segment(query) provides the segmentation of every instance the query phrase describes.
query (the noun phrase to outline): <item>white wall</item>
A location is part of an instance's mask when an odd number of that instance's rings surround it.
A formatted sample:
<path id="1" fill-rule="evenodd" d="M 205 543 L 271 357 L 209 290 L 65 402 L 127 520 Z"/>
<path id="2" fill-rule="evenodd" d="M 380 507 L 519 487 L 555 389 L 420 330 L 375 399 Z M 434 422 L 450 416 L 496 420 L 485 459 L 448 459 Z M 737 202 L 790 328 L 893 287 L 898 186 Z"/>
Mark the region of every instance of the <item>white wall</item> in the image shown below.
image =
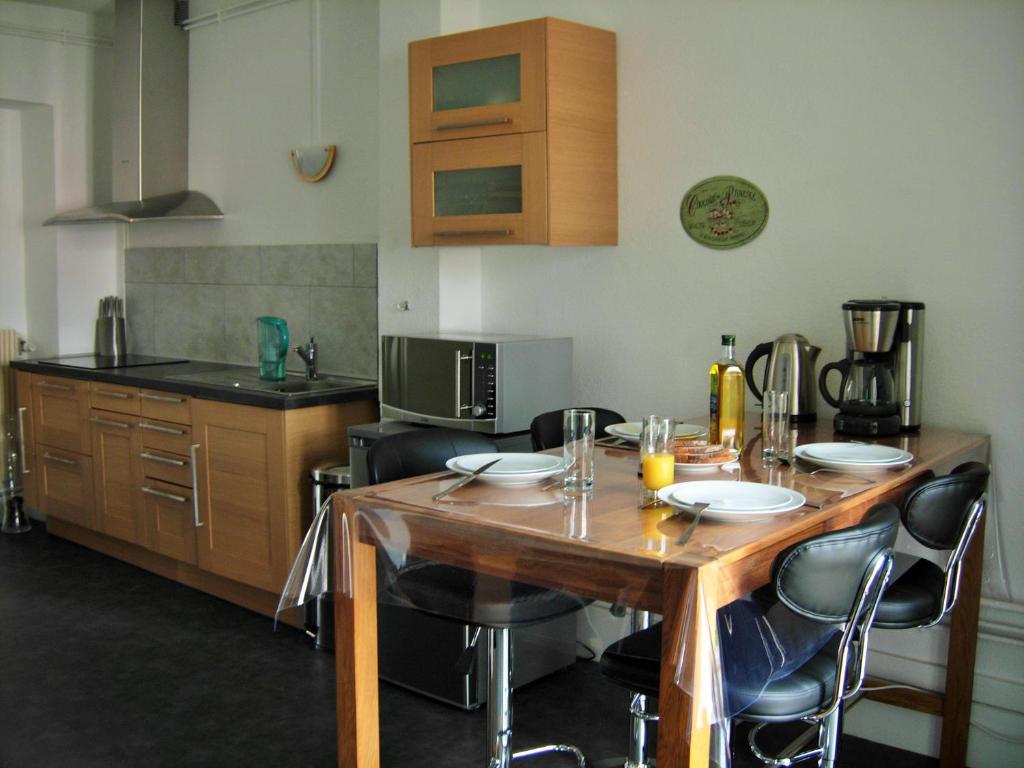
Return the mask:
<path id="1" fill-rule="evenodd" d="M 222 245 L 377 242 L 377 119 L 378 9 L 376 0 L 298 0 L 217 24 L 200 27 L 190 32 L 189 147 L 189 187 L 209 194 L 225 213 L 224 222 L 176 222 L 136 224 L 129 229 L 130 246 L 179 245 Z M 329 176 L 315 185 L 304 182 L 292 170 L 288 150 L 320 143 L 338 145 L 338 159 Z M 208 1 L 191 3 L 190 14 L 194 17 L 230 3 Z M 320 45 L 320 90 L 316 88 L 315 46 Z"/>
<path id="2" fill-rule="evenodd" d="M 620 245 L 606 248 L 482 248 L 479 296 L 466 293 L 434 249 L 408 250 L 407 122 L 381 133 L 381 155 L 403 159 L 381 168 L 381 185 L 401 191 L 381 198 L 382 332 L 400 329 L 384 299 L 419 294 L 424 304 L 403 325 L 424 331 L 478 303 L 483 331 L 571 335 L 575 338 L 575 399 L 617 408 L 633 418 L 649 412 L 698 415 L 706 409 L 705 376 L 723 332 L 737 333 L 741 354 L 785 331 L 800 331 L 824 349 L 822 363 L 844 353 L 840 306 L 845 299 L 885 296 L 927 303 L 924 423 L 992 435 L 994 503 L 988 527 L 1010 557 L 1001 568 L 994 536 L 989 538 L 985 591 L 1012 603 L 989 603 L 982 614 L 990 626 L 979 660 L 979 697 L 996 688 L 1017 692 L 999 725 L 1005 732 L 1024 733 L 1024 661 L 1017 629 L 1002 617 L 1024 601 L 1024 521 L 1014 512 L 1024 491 L 1024 405 L 1020 332 L 1024 327 L 1021 244 L 1024 240 L 1024 157 L 1019 140 L 1024 111 L 1024 4 L 1009 2 L 927 1 L 822 3 L 697 0 L 624 3 L 613 0 L 479 0 L 481 26 L 553 14 L 618 32 Z M 677 211 L 684 192 L 698 180 L 717 174 L 740 174 L 762 187 L 772 208 L 767 228 L 757 240 L 739 249 L 721 252 L 699 247 L 682 232 Z M 392 61 L 401 39 L 382 52 L 381 101 L 397 113 L 407 97 L 404 71 Z M 431 30 L 402 23 L 409 2 L 383 0 L 381 38 L 430 36 Z M 973 730 L 971 765 L 1003 765 L 1016 758 L 1009 745 Z M 884 715 L 897 743 L 910 715 Z M 565 288 L 571 284 L 589 302 L 564 307 Z M 421 281 L 440 263 L 438 293 L 429 293 Z M 937 749 L 933 732 L 913 746 L 925 752 Z M 419 255 L 419 273 L 403 269 Z"/>
<path id="3" fill-rule="evenodd" d="M 41 227 L 41 220 L 55 212 L 93 203 L 98 189 L 109 189 L 110 141 L 98 141 L 99 136 L 109 136 L 109 49 L 70 45 L 0 33 L 0 102 L 22 113 L 21 148 L 24 169 L 22 190 L 23 290 L 26 330 L 41 354 L 76 352 L 92 348 L 92 325 L 99 296 L 117 291 L 118 279 L 117 232 L 109 224 L 88 231 L 84 226 L 69 227 L 59 232 Z M 16 26 L 110 36 L 110 18 L 35 5 L 0 0 L 0 21 Z M 9 189 L 4 194 L 19 194 Z"/>
<path id="4" fill-rule="evenodd" d="M 22 333 L 26 332 L 24 238 L 22 223 L 23 209 L 22 176 L 22 131 L 20 110 L 0 108 L 0 272 L 3 276 L 4 289 L 0 309 L 0 328 L 13 328 Z"/>

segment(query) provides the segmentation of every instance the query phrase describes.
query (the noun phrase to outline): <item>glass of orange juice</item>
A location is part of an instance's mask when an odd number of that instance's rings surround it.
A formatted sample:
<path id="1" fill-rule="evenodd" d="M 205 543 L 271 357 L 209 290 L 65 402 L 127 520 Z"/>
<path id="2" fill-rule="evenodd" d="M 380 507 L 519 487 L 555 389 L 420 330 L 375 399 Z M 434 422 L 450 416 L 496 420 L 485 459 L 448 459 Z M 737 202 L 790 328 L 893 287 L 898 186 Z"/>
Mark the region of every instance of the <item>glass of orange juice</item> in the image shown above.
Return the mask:
<path id="1" fill-rule="evenodd" d="M 641 474 L 644 488 L 648 491 L 656 491 L 674 483 L 674 442 L 675 420 L 668 417 L 649 415 L 642 420 L 640 440 Z"/>

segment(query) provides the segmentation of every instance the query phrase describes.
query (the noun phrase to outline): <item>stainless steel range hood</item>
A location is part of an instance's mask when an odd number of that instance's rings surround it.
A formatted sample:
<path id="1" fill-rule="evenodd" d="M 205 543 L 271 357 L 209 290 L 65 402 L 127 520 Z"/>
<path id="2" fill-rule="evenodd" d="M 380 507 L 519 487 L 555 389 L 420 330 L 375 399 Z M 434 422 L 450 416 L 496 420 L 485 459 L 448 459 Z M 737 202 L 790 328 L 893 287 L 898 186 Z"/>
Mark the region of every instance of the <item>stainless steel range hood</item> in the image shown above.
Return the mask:
<path id="1" fill-rule="evenodd" d="M 113 157 L 113 202 L 61 213 L 47 220 L 44 224 L 186 220 L 221 220 L 224 216 L 219 207 L 203 193 L 188 190 L 188 33 L 175 24 L 175 8 L 187 15 L 187 4 L 165 0 L 115 0 L 114 78 L 112 95 Z"/>

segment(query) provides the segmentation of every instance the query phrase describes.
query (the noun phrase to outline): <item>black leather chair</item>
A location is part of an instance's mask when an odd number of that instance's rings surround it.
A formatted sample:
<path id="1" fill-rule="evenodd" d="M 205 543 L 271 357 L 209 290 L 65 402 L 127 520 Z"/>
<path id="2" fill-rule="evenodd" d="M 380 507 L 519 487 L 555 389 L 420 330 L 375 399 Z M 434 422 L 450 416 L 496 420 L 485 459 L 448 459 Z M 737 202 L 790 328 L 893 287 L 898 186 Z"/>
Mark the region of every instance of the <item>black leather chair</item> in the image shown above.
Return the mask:
<path id="1" fill-rule="evenodd" d="M 386 588 L 386 597 L 397 603 L 442 618 L 478 627 L 465 659 L 475 658 L 476 643 L 480 630 L 486 630 L 488 641 L 488 741 L 490 753 L 489 768 L 507 768 L 513 759 L 553 752 L 567 753 L 575 757 L 579 768 L 584 768 L 585 760 L 581 752 L 572 745 L 553 744 L 513 753 L 511 749 L 512 719 L 512 679 L 511 630 L 557 618 L 585 606 L 589 601 L 571 594 L 498 578 L 452 566 L 423 560 L 412 560 L 400 568 Z M 370 448 L 367 457 L 370 482 L 375 484 L 443 470 L 447 461 L 457 455 L 496 452 L 496 444 L 485 436 L 463 431 L 438 428 L 394 434 L 377 440 Z"/>
<path id="2" fill-rule="evenodd" d="M 921 628 L 935 625 L 951 610 L 957 600 L 962 560 L 970 544 L 986 505 L 986 491 L 990 473 L 986 466 L 978 462 L 969 462 L 958 466 L 948 475 L 927 480 L 910 491 L 904 501 L 901 516 L 903 526 L 920 544 L 937 551 L 949 551 L 944 569 L 928 560 L 897 552 L 893 569 L 897 575 L 882 597 L 875 620 L 875 627 L 890 629 Z"/>
<path id="3" fill-rule="evenodd" d="M 563 410 L 544 412 L 532 420 L 530 427 L 532 445 L 535 451 L 546 450 L 562 446 L 564 442 Z M 606 427 L 612 424 L 622 423 L 627 420 L 620 414 L 610 409 L 582 406 L 580 407 L 595 411 L 596 421 L 595 438 L 607 437 Z"/>
<path id="4" fill-rule="evenodd" d="M 828 768 L 834 765 L 838 741 L 842 702 L 858 692 L 865 673 L 868 635 L 880 597 L 892 566 L 892 549 L 899 527 L 899 513 L 895 505 L 875 504 L 861 525 L 825 533 L 790 546 L 775 558 L 772 569 L 772 582 L 780 608 L 792 612 L 799 620 L 818 625 L 840 624 L 841 633 L 798 667 L 769 680 L 731 675 L 726 663 L 726 695 L 730 708 L 741 702 L 747 707 L 732 718 L 757 722 L 749 737 L 752 752 L 767 764 L 777 759 L 765 755 L 756 743 L 757 733 L 768 723 L 804 720 L 819 725 L 819 747 L 788 758 L 792 762 L 816 757 Z M 660 677 L 661 623 L 610 645 L 601 658 L 601 672 L 614 682 L 641 695 L 657 697 Z M 718 763 L 723 764 L 729 721 L 721 723 L 716 745 Z M 629 759 L 637 766 L 649 766 L 646 755 L 631 744 Z M 643 731 L 642 723 L 634 722 L 632 732 Z M 644 712 L 643 719 L 652 720 L 657 717 Z"/>

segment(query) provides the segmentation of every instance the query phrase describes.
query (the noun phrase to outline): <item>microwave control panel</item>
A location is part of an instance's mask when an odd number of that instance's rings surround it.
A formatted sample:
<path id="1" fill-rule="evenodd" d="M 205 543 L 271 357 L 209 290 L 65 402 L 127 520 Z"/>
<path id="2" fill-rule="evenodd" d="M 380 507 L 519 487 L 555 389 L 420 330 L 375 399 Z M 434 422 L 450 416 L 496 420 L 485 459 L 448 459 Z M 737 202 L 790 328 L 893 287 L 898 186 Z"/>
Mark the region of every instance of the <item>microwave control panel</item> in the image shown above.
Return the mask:
<path id="1" fill-rule="evenodd" d="M 495 344 L 478 344 L 474 345 L 475 359 L 474 382 L 474 405 L 483 407 L 483 412 L 478 418 L 492 419 L 496 418 L 496 373 L 497 353 Z"/>

